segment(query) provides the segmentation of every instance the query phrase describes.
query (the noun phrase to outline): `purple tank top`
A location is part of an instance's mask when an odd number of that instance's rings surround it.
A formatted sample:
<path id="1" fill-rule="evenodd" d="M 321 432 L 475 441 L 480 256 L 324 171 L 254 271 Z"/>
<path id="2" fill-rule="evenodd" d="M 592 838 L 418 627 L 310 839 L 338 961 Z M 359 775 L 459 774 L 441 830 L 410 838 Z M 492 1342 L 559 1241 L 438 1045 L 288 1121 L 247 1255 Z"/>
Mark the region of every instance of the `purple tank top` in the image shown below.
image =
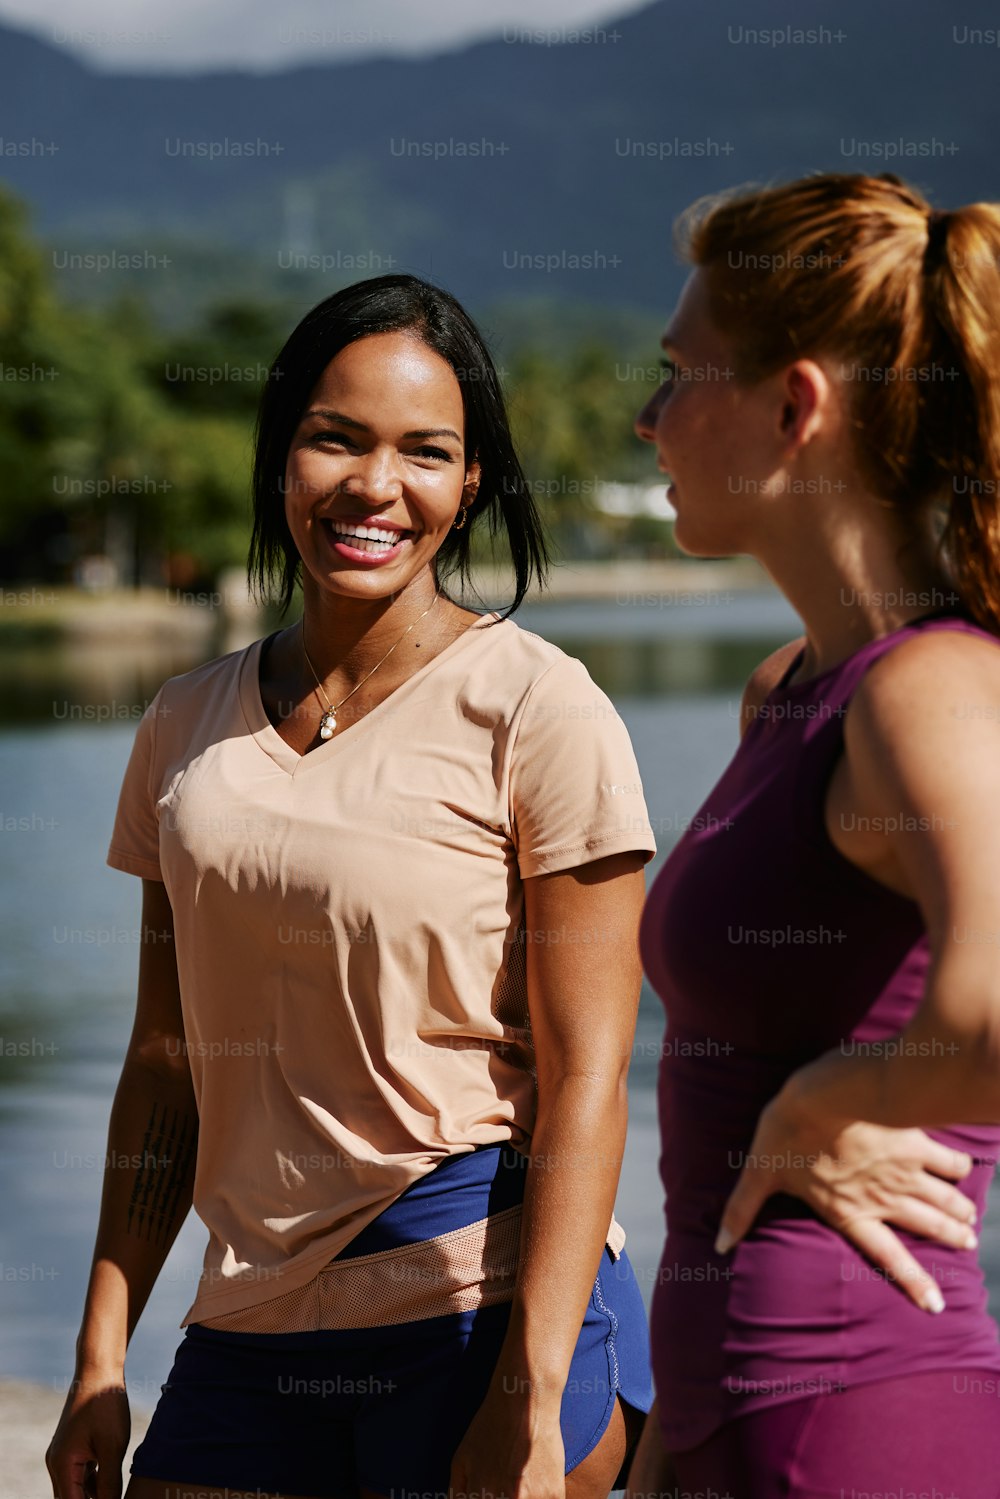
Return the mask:
<path id="1" fill-rule="evenodd" d="M 914 1307 L 903 1291 L 798 1199 L 785 1194 L 770 1197 L 750 1234 L 725 1258 L 713 1253 L 721 1212 L 752 1141 L 758 1114 L 795 1069 L 830 1048 L 869 1048 L 897 1036 L 920 1003 L 930 962 L 926 933 L 917 903 L 889 890 L 846 860 L 830 842 L 823 820 L 826 789 L 843 745 L 843 717 L 869 664 L 918 630 L 947 629 L 997 638 L 958 616 L 914 620 L 804 683 L 788 686 L 797 661 L 763 703 L 726 771 L 655 878 L 642 915 L 640 945 L 645 972 L 664 1003 L 668 1023 L 659 1070 L 660 1166 L 669 1228 L 652 1301 L 653 1368 L 665 1441 L 678 1452 L 701 1443 L 724 1421 L 762 1406 L 912 1372 L 975 1367 L 1000 1371 L 1000 1346 L 976 1252 L 953 1250 L 899 1230 L 900 1236 L 941 1287 L 947 1310 L 936 1316 Z M 937 1139 L 970 1153 L 977 1163 L 960 1188 L 976 1201 L 980 1222 L 1000 1145 L 1000 1127 L 977 1125 L 927 1131 Z"/>

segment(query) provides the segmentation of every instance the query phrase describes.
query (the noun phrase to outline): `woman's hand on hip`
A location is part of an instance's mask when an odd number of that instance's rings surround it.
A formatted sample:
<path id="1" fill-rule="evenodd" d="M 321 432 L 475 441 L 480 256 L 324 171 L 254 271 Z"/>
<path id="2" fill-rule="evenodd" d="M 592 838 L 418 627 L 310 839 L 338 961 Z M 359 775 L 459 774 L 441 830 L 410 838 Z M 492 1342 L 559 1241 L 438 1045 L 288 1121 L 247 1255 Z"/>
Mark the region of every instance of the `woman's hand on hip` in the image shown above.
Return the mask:
<path id="1" fill-rule="evenodd" d="M 738 1181 L 724 1209 L 715 1250 L 723 1254 L 746 1235 L 765 1201 L 777 1191 L 797 1196 L 887 1274 L 920 1308 L 940 1312 L 945 1304 L 938 1284 L 907 1250 L 889 1224 L 957 1249 L 975 1249 L 975 1205 L 952 1182 L 964 1178 L 972 1168 L 971 1156 L 938 1143 L 918 1128 L 889 1128 L 857 1120 L 822 1123 L 809 1117 L 808 1102 L 786 1088 L 764 1108 Z"/>

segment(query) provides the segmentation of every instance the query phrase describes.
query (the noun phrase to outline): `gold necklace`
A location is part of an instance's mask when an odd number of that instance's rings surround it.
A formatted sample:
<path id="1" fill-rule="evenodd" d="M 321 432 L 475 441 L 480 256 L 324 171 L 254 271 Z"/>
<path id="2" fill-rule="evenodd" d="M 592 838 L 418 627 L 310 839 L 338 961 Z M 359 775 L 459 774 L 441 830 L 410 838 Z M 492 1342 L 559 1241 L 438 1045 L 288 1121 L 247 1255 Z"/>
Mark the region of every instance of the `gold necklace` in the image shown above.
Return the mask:
<path id="1" fill-rule="evenodd" d="M 438 589 L 429 607 L 412 622 L 376 665 L 335 705 L 331 703 L 323 688 L 306 650 L 304 635 L 304 618 L 302 626 L 302 647 L 304 656 L 316 681 L 318 689 L 329 704 L 321 717 L 319 731 L 321 739 L 326 740 L 330 739 L 337 728 L 336 711 L 366 682 L 391 654 L 414 626 L 431 611 L 441 594 Z"/>

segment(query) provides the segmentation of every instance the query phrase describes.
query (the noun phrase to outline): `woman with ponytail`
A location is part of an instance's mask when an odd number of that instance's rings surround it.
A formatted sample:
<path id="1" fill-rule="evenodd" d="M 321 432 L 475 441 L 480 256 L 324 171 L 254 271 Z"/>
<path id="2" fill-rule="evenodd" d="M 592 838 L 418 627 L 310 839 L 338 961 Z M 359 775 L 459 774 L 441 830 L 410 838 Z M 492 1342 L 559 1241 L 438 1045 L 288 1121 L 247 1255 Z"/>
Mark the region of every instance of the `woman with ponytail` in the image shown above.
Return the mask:
<path id="1" fill-rule="evenodd" d="M 754 555 L 804 619 L 805 634 L 758 667 L 744 693 L 742 740 L 732 761 L 653 884 L 640 926 L 644 968 L 665 1004 L 672 1044 L 661 1062 L 659 1101 L 669 1230 L 652 1306 L 656 1398 L 629 1481 L 633 1496 L 678 1489 L 758 1499 L 883 1494 L 995 1499 L 1000 1492 L 1000 1348 L 975 1247 L 1000 1140 L 1000 206 L 982 203 L 941 214 L 893 175 L 818 174 L 786 185 L 698 202 L 680 220 L 681 245 L 694 267 L 663 340 L 668 376 L 636 421 L 670 478 L 678 544 L 695 556 Z"/>

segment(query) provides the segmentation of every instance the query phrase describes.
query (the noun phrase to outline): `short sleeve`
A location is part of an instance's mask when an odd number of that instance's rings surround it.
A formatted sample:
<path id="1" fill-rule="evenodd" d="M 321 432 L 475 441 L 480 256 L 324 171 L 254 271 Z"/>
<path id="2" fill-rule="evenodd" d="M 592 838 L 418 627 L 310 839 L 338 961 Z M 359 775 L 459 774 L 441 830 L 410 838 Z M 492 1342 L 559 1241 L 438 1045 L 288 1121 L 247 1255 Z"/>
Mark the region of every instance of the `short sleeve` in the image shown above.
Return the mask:
<path id="1" fill-rule="evenodd" d="M 156 727 L 158 717 L 164 710 L 161 687 L 149 704 L 139 721 L 122 783 L 106 862 L 114 868 L 149 879 L 163 880 L 159 857 L 159 827 L 154 786 Z"/>
<path id="2" fill-rule="evenodd" d="M 526 877 L 568 869 L 620 851 L 642 850 L 647 863 L 657 850 L 644 799 L 638 767 L 628 732 L 607 695 L 595 684 L 580 661 L 564 654 L 535 681 L 527 697 L 516 730 L 510 769 L 510 812 L 520 874 Z"/>

